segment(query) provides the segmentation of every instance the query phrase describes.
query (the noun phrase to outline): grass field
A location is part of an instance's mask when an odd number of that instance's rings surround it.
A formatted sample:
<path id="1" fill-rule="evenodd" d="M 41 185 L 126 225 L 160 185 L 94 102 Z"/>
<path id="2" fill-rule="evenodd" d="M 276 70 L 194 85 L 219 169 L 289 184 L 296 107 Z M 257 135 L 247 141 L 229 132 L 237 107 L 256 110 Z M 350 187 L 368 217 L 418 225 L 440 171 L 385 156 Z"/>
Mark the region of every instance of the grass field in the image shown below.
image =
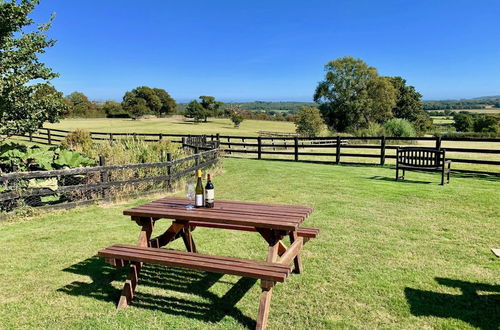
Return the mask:
<path id="1" fill-rule="evenodd" d="M 188 134 L 214 134 L 219 133 L 224 135 L 257 136 L 259 131 L 291 132 L 295 132 L 295 125 L 291 122 L 268 121 L 256 120 L 246 120 L 242 122 L 239 128 L 235 128 L 231 121 L 225 118 L 210 118 L 208 123 L 195 123 L 190 120 L 186 120 L 181 116 L 174 116 L 169 118 L 147 119 L 142 120 L 97 118 L 87 119 L 65 119 L 58 123 L 54 124 L 46 124 L 45 127 L 72 130 L 79 128 L 100 132 L 126 132 L 157 133 Z"/>
<path id="2" fill-rule="evenodd" d="M 407 172 L 407 181 L 394 182 L 394 169 L 357 166 L 341 166 L 265 161 L 225 159 L 223 173 L 214 178 L 218 198 L 312 205 L 316 209 L 305 225 L 321 228 L 320 236 L 306 244 L 303 251 L 304 273 L 276 287 L 271 305 L 269 329 L 345 328 L 382 329 L 463 328 L 499 329 L 500 320 L 500 261 L 491 254 L 490 248 L 499 246 L 500 183 L 493 180 L 453 177 L 450 185 L 440 186 L 437 174 Z M 255 281 L 231 276 L 146 266 L 133 303 L 127 310 L 117 311 L 115 307 L 125 275 L 125 270 L 114 270 L 94 256 L 97 250 L 114 243 L 136 243 L 138 227 L 120 213 L 124 209 L 160 196 L 146 196 L 139 200 L 55 212 L 29 219 L 0 223 L 0 245 L 3 251 L 0 255 L 0 317 L 2 328 L 85 328 L 108 329 L 127 328 L 230 329 L 251 327 L 257 313 L 260 288 Z M 199 252 L 265 259 L 267 246 L 258 234 L 199 228 L 194 233 Z M 166 220 L 158 223 L 162 230 L 168 225 Z M 175 241 L 173 247 L 182 249 L 181 242 Z"/>

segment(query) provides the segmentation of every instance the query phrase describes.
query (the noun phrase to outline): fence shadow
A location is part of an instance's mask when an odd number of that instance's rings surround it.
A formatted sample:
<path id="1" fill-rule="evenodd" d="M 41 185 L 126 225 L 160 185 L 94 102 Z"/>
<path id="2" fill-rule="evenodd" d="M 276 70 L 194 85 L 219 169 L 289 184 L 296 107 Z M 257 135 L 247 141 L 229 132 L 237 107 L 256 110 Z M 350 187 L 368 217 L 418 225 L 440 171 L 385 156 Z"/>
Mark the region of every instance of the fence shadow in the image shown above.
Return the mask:
<path id="1" fill-rule="evenodd" d="M 452 318 L 461 320 L 468 323 L 472 326 L 485 330 L 498 330 L 500 325 L 500 285 L 495 285 L 480 283 L 475 283 L 458 280 L 443 278 L 434 279 L 441 285 L 458 288 L 463 292 L 459 295 L 428 291 L 410 288 L 405 288 L 405 295 L 410 307 L 411 313 L 416 316 L 432 316 L 444 318 Z"/>
<path id="2" fill-rule="evenodd" d="M 401 183 L 423 184 L 431 184 L 434 182 L 429 181 L 413 180 L 409 180 L 405 178 L 404 180 L 401 179 L 396 181 L 394 177 L 393 177 L 374 176 L 367 179 L 374 180 L 387 181 Z"/>
<path id="3" fill-rule="evenodd" d="M 139 286 L 147 286 L 189 294 L 203 298 L 204 302 L 195 301 L 182 298 L 162 296 L 145 293 L 141 293 L 139 288 L 135 295 L 131 305 L 138 308 L 157 310 L 173 315 L 180 315 L 200 320 L 205 322 L 216 323 L 226 316 L 230 316 L 244 326 L 250 328 L 255 327 L 255 320 L 245 315 L 235 306 L 257 281 L 255 279 L 241 278 L 221 297 L 209 291 L 209 288 L 219 281 L 223 275 L 219 274 L 145 264 L 140 272 Z M 121 290 L 113 287 L 112 282 L 117 281 L 121 282 L 125 281 L 129 267 L 127 266 L 117 269 L 107 264 L 100 257 L 92 257 L 66 268 L 63 271 L 81 275 L 89 276 L 92 282 L 90 283 L 75 281 L 56 290 L 74 296 L 84 296 L 116 304 L 120 296 Z"/>

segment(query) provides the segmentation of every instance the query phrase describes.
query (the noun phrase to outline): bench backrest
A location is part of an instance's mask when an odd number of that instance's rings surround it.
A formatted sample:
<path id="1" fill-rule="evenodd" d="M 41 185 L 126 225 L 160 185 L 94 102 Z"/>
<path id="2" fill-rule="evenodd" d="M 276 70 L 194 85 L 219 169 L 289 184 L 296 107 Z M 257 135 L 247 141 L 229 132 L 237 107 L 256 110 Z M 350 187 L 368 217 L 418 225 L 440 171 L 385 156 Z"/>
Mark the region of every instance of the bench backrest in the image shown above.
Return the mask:
<path id="1" fill-rule="evenodd" d="M 445 159 L 445 149 L 426 148 L 420 147 L 401 147 L 397 149 L 397 163 L 403 165 L 413 166 L 418 167 L 438 167 L 442 166 Z"/>

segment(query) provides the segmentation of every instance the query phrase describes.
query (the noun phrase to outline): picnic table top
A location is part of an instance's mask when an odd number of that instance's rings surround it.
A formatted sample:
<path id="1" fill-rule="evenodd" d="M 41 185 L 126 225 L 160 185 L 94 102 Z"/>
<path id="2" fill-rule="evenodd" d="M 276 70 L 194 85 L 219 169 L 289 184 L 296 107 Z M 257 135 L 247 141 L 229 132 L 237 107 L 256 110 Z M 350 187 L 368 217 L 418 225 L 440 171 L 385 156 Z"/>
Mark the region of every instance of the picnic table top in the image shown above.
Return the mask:
<path id="1" fill-rule="evenodd" d="M 198 208 L 191 210 L 186 209 L 188 202 L 187 198 L 171 197 L 167 197 L 128 209 L 123 212 L 124 215 L 140 217 L 165 218 L 190 221 L 198 221 L 210 223 L 228 224 L 250 226 L 261 228 L 291 231 L 297 230 L 298 226 L 311 214 L 313 208 L 306 206 L 275 204 L 221 200 L 216 200 L 214 208 Z"/>

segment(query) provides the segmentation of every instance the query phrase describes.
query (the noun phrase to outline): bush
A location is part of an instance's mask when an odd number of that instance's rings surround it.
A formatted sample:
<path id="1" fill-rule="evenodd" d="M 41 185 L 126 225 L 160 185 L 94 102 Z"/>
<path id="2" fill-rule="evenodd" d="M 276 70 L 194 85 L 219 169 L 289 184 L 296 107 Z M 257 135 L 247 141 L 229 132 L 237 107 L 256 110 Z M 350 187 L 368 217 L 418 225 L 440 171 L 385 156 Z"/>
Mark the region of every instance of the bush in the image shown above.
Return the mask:
<path id="1" fill-rule="evenodd" d="M 91 151 L 93 143 L 90 133 L 88 131 L 81 129 L 76 129 L 74 132 L 68 133 L 66 137 L 61 141 L 61 146 L 67 149 L 81 152 L 88 155 Z"/>
<path id="2" fill-rule="evenodd" d="M 376 123 L 370 122 L 367 128 L 355 130 L 353 135 L 357 137 L 374 137 L 381 136 L 385 135 L 385 129 L 380 124 Z"/>
<path id="3" fill-rule="evenodd" d="M 473 130 L 474 126 L 474 118 L 470 114 L 462 113 L 458 113 L 453 116 L 454 121 L 453 125 L 458 132 L 469 132 Z"/>
<path id="4" fill-rule="evenodd" d="M 310 137 L 314 137 L 320 134 L 324 126 L 324 122 L 320 112 L 317 108 L 313 107 L 305 106 L 301 107 L 295 117 L 295 121 L 296 131 L 299 135 Z"/>
<path id="5" fill-rule="evenodd" d="M 486 116 L 481 116 L 475 119 L 473 124 L 475 133 L 476 132 L 487 133 L 495 133 L 500 132 L 500 117 L 492 115 L 484 115 Z"/>
<path id="6" fill-rule="evenodd" d="M 415 129 L 410 122 L 404 119 L 394 118 L 386 122 L 384 126 L 386 136 L 401 137 L 411 137 L 416 135 Z"/>
<path id="7" fill-rule="evenodd" d="M 244 120 L 244 118 L 242 114 L 238 112 L 232 112 L 230 116 L 230 120 L 233 122 L 234 126 L 234 127 L 238 128 L 243 120 Z"/>

